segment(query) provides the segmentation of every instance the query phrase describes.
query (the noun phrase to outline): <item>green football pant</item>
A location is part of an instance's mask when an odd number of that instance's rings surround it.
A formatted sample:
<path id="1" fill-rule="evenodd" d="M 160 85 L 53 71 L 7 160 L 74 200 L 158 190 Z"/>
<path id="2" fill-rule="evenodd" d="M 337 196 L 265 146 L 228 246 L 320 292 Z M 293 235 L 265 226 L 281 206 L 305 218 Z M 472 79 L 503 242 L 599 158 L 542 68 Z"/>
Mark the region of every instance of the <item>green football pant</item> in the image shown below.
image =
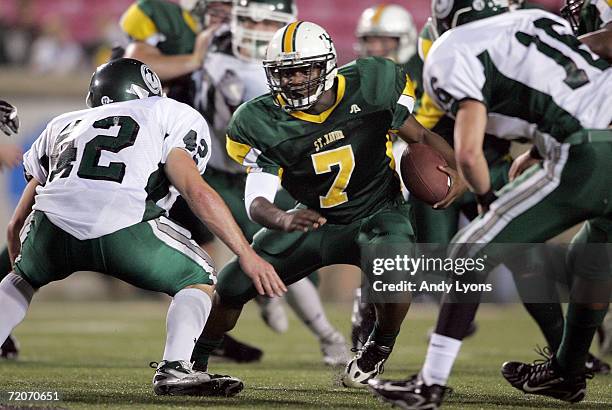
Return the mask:
<path id="1" fill-rule="evenodd" d="M 452 242 L 456 244 L 451 251 L 452 256 L 473 255 L 478 251 L 486 254 L 486 243 L 542 243 L 582 221 L 597 218 L 599 226 L 612 220 L 612 192 L 609 178 L 612 173 L 612 142 L 598 142 L 575 145 L 564 144 L 556 147 L 550 159 L 532 167 L 521 176 L 498 192 L 498 199 L 492 203 L 489 211 L 472 222 L 456 235 Z M 611 270 L 602 271 L 599 266 L 591 267 L 588 258 L 574 259 L 573 271 L 576 275 L 595 277 L 611 277 Z M 601 230 L 593 230 L 587 225 L 578 237 L 591 242 L 596 242 L 595 236 L 601 236 Z M 612 139 L 612 131 L 608 132 Z"/>
<path id="2" fill-rule="evenodd" d="M 171 296 L 187 286 L 199 284 L 214 284 L 215 278 L 212 262 L 208 256 L 189 236 L 189 232 L 163 217 L 134 225 L 95 239 L 79 240 L 51 223 L 43 212 L 35 211 L 23 232 L 21 253 L 16 260 L 15 269 L 16 273 L 28 281 L 33 288 L 37 289 L 53 281 L 64 279 L 76 271 L 94 271 L 109 275 L 143 289 L 166 293 Z"/>
<path id="3" fill-rule="evenodd" d="M 396 200 L 385 208 L 370 216 L 345 225 L 340 225 L 327 223 L 318 229 L 307 233 L 301 232 L 288 233 L 263 228 L 254 236 L 253 247 L 259 255 L 273 265 L 276 271 L 286 285 L 296 282 L 315 270 L 325 266 L 336 264 L 348 264 L 360 266 L 362 247 L 391 243 L 414 243 L 415 238 L 411 222 L 411 207 L 402 200 Z M 219 273 L 216 290 L 223 304 L 240 307 L 256 295 L 256 291 L 251 281 L 241 269 L 238 261 L 234 258 Z"/>

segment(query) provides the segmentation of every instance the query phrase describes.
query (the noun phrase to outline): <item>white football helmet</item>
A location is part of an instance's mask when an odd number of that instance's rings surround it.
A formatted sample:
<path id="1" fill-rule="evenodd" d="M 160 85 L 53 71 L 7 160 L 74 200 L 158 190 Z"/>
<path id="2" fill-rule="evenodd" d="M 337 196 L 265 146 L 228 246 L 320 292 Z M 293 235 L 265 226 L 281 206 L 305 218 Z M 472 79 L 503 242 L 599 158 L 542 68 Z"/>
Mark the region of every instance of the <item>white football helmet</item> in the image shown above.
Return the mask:
<path id="1" fill-rule="evenodd" d="M 355 34 L 359 41 L 356 48 L 358 52 L 361 56 L 367 56 L 367 51 L 364 44 L 364 38 L 370 36 L 393 37 L 398 39 L 398 46 L 394 53 L 385 57 L 390 58 L 398 63 L 405 63 L 416 51 L 417 31 L 412 16 L 404 7 L 394 4 L 381 4 L 365 9 L 362 13 L 358 22 Z"/>
<path id="2" fill-rule="evenodd" d="M 217 18 L 221 20 L 225 19 L 225 12 L 217 9 L 212 10 L 208 7 L 213 3 L 226 3 L 231 4 L 233 0 L 180 0 L 180 4 L 183 9 L 188 11 L 197 19 L 201 26 L 201 28 L 211 25 L 209 12 L 212 12 L 216 14 Z M 227 17 L 229 18 L 229 14 Z"/>
<path id="3" fill-rule="evenodd" d="M 266 58 L 263 62 L 269 86 L 277 104 L 287 111 L 305 110 L 312 106 L 323 92 L 332 88 L 337 74 L 337 54 L 332 40 L 326 30 L 314 23 L 302 21 L 297 21 L 282 28 L 275 33 L 267 49 Z M 309 74 L 308 79 L 298 84 L 292 84 L 289 80 L 291 73 L 298 69 L 302 69 Z M 317 68 L 321 71 L 317 76 L 311 77 Z"/>
<path id="4" fill-rule="evenodd" d="M 297 17 L 297 8 L 295 4 L 295 0 L 234 0 L 233 4 L 231 20 L 232 46 L 233 54 L 237 57 L 247 61 L 261 62 L 265 57 L 266 49 L 268 44 L 277 30 L 287 24 L 295 21 Z M 252 26 L 266 21 L 268 28 L 272 22 L 272 29 L 258 28 Z M 273 23 L 279 23 L 275 25 Z"/>

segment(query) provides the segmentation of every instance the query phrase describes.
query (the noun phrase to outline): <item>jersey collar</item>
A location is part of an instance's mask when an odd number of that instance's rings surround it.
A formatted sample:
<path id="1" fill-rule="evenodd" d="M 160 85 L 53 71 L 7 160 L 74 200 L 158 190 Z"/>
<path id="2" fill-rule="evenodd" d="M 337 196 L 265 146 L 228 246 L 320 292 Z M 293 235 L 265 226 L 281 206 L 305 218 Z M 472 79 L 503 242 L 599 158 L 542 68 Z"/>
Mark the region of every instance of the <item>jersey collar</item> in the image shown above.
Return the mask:
<path id="1" fill-rule="evenodd" d="M 302 111 L 298 111 L 290 112 L 289 114 L 294 117 L 308 122 L 317 123 L 324 123 L 343 98 L 345 91 L 345 83 L 346 85 L 345 77 L 341 74 L 337 74 L 338 82 L 338 87 L 337 91 L 336 100 L 332 106 L 323 112 L 317 115 L 307 113 Z"/>

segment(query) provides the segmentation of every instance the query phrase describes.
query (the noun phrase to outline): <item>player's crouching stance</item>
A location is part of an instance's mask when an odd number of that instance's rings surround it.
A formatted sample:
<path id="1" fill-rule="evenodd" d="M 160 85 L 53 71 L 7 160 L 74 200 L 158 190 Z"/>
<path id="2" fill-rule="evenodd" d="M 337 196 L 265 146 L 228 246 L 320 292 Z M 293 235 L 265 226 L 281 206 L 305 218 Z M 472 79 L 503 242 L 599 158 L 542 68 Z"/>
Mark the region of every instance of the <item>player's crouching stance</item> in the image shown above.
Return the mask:
<path id="1" fill-rule="evenodd" d="M 179 191 L 188 202 L 193 212 L 238 255 L 241 267 L 253 280 L 262 294 L 262 282 L 268 295 L 280 294 L 284 287 L 271 266 L 252 251 L 221 198 L 200 178 L 210 157 L 208 128 L 200 115 L 188 106 L 163 97 L 159 77 L 144 64 L 134 59 L 121 59 L 99 67 L 92 77 L 87 102 L 92 108 L 62 115 L 52 120 L 24 157 L 24 165 L 29 181 L 8 228 L 9 251 L 16 268 L 0 284 L 0 340 L 4 340 L 11 330 L 23 320 L 35 291 L 50 282 L 65 278 L 75 271 L 88 270 L 108 274 L 144 289 L 167 293 L 173 297 L 167 316 L 167 336 L 163 359 L 157 367 L 153 382 L 156 394 L 193 394 L 232 396 L 242 390 L 244 384 L 238 379 L 193 370 L 189 360 L 194 343 L 204 327 L 211 308 L 211 297 L 216 279 L 211 260 L 190 238 L 190 233 L 163 216 Z"/>

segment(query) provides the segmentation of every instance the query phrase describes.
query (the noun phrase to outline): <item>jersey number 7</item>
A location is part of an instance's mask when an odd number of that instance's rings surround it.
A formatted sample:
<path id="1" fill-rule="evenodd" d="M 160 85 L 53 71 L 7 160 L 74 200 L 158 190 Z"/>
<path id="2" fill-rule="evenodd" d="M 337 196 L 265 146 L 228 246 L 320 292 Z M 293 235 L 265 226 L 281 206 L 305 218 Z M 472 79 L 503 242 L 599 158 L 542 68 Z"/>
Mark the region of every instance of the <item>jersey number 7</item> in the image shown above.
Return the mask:
<path id="1" fill-rule="evenodd" d="M 322 174 L 332 172 L 332 166 L 338 166 L 339 170 L 329 190 L 325 196 L 320 196 L 320 208 L 327 208 L 335 207 L 348 201 L 348 196 L 345 191 L 350 181 L 355 165 L 355 160 L 353 151 L 351 145 L 347 145 L 339 148 L 311 155 L 314 168 L 316 174 Z"/>

